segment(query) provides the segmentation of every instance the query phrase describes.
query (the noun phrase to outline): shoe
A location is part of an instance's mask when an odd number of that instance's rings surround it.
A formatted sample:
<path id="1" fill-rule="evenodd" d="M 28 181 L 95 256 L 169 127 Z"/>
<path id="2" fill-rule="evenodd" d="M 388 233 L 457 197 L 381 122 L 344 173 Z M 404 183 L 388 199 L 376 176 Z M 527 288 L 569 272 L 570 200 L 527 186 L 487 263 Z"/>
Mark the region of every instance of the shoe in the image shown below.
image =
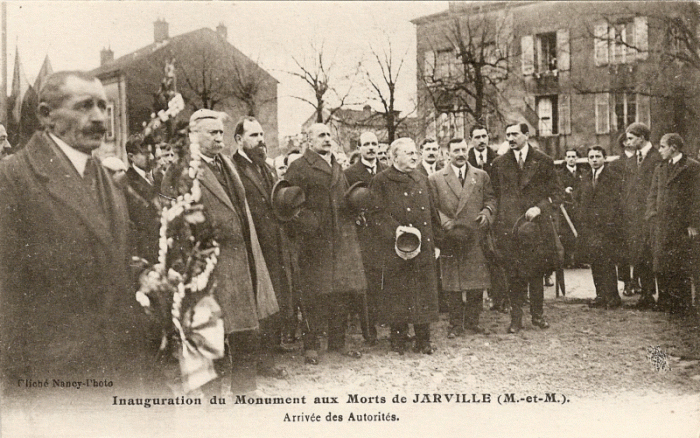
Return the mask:
<path id="1" fill-rule="evenodd" d="M 516 334 L 520 331 L 522 327 L 519 325 L 511 323 L 507 330 L 507 333 L 512 334 Z"/>
<path id="2" fill-rule="evenodd" d="M 407 342 L 403 340 L 397 340 L 393 339 L 389 342 L 391 342 L 391 351 L 394 352 L 398 353 L 400 355 L 404 355 L 408 347 Z"/>
<path id="3" fill-rule="evenodd" d="M 551 326 L 550 325 L 543 316 L 541 317 L 533 317 L 532 319 L 532 323 L 533 325 L 541 328 L 542 329 L 547 329 Z"/>
<path id="4" fill-rule="evenodd" d="M 607 309 L 614 309 L 618 308 L 622 306 L 622 301 L 620 297 L 619 296 L 607 301 L 606 306 Z"/>
<path id="5" fill-rule="evenodd" d="M 357 350 L 352 350 L 344 349 L 338 351 L 341 355 L 347 357 L 355 359 L 359 359 L 363 357 L 361 352 Z"/>
<path id="6" fill-rule="evenodd" d="M 447 338 L 450 339 L 454 339 L 459 336 L 461 336 L 464 334 L 464 330 L 460 327 L 449 327 L 448 330 Z"/>
<path id="7" fill-rule="evenodd" d="M 377 346 L 379 342 L 377 338 L 375 336 L 364 341 L 365 345 L 370 346 L 368 347 L 373 347 Z"/>
<path id="8" fill-rule="evenodd" d="M 414 352 L 428 355 L 432 355 L 433 353 L 437 351 L 437 348 L 433 346 L 431 342 L 428 342 L 430 341 L 418 344 L 413 348 Z"/>
<path id="9" fill-rule="evenodd" d="M 279 379 L 284 379 L 288 377 L 288 373 L 286 369 L 282 367 L 278 367 L 272 366 L 274 367 L 270 367 L 262 368 L 258 370 L 258 375 L 264 377 Z"/>
<path id="10" fill-rule="evenodd" d="M 317 365 L 319 364 L 319 360 L 318 351 L 314 350 L 308 350 L 304 352 L 305 356 L 305 363 L 308 364 L 313 365 Z"/>
<path id="11" fill-rule="evenodd" d="M 656 303 L 654 299 L 651 295 L 646 294 L 642 294 L 640 298 L 634 307 L 638 310 L 650 310 L 654 307 Z"/>
<path id="12" fill-rule="evenodd" d="M 629 297 L 634 295 L 635 294 L 634 290 L 632 286 L 628 281 L 625 285 L 623 293 L 623 295 Z"/>
<path id="13" fill-rule="evenodd" d="M 467 328 L 467 330 L 468 330 L 475 334 L 487 335 L 491 334 L 489 330 L 478 325 L 474 325 Z"/>
<path id="14" fill-rule="evenodd" d="M 551 275 L 544 277 L 544 285 L 545 287 L 549 287 L 554 286 L 554 283 Z"/>
<path id="15" fill-rule="evenodd" d="M 595 299 L 591 300 L 588 304 L 590 308 L 605 308 L 606 306 L 606 301 L 604 298 L 600 297 L 596 297 Z"/>

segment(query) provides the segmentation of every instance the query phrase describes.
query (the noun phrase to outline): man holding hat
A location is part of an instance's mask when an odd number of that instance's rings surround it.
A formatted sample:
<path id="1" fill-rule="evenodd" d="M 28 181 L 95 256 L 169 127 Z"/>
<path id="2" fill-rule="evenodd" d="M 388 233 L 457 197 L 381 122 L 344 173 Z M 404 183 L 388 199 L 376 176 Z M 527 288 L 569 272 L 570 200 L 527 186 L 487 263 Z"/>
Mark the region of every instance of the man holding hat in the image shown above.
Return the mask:
<path id="1" fill-rule="evenodd" d="M 200 165 L 201 197 L 206 222 L 202 226 L 202 233 L 212 235 L 220 246 L 220 255 L 213 273 L 216 284 L 214 295 L 222 310 L 228 357 L 216 362 L 217 371 L 224 376 L 230 376 L 232 394 L 254 394 L 256 390 L 256 369 L 260 340 L 259 321 L 269 317 L 278 311 L 278 306 L 246 197 L 245 189 L 238 172 L 230 159 L 223 154 L 224 144 L 223 113 L 202 108 L 191 115 L 189 126 L 190 143 L 198 143 L 202 161 Z M 171 165 L 164 176 L 162 190 L 168 196 L 175 197 L 187 171 L 187 163 L 177 162 Z"/>
<path id="2" fill-rule="evenodd" d="M 562 191 L 552 158 L 535 149 L 528 143 L 529 126 L 524 123 L 511 123 L 506 126 L 506 138 L 511 149 L 492 163 L 491 180 L 498 202 L 498 212 L 495 223 L 496 243 L 505 259 L 504 266 L 507 272 L 511 305 L 511 321 L 508 333 L 518 333 L 522 327 L 523 305 L 529 291 L 531 304 L 530 309 L 533 325 L 545 329 L 549 327 L 543 313 L 543 275 L 557 267 L 556 241 L 557 237 L 551 217 L 562 197 Z"/>
<path id="3" fill-rule="evenodd" d="M 448 339 L 462 335 L 466 329 L 477 334 L 486 333 L 485 329 L 479 326 L 479 316 L 482 306 L 483 291 L 491 286 L 488 264 L 481 247 L 482 235 L 492 222 L 496 212 L 495 196 L 487 173 L 469 164 L 467 160 L 468 146 L 465 140 L 459 137 L 448 141 L 450 164 L 429 177 L 432 196 L 438 210 L 443 231 L 440 260 L 443 291 L 447 293 L 447 302 L 449 310 L 449 320 Z"/>
<path id="4" fill-rule="evenodd" d="M 415 169 L 419 163 L 419 155 L 414 142 L 408 138 L 401 138 L 394 141 L 389 148 L 393 166 L 374 177 L 370 185 L 374 207 L 370 216 L 372 225 L 376 228 L 378 258 L 381 270 L 381 290 L 378 303 L 380 320 L 391 325 L 390 337 L 392 349 L 400 354 L 404 353 L 408 345 L 408 325 L 413 323 L 416 342 L 414 351 L 425 354 L 431 354 L 436 350 L 430 340 L 430 323 L 438 320 L 438 300 L 434 230 L 439 230 L 439 218 L 430 195 L 427 178 Z"/>
<path id="5" fill-rule="evenodd" d="M 331 152 L 331 136 L 329 128 L 325 124 L 317 123 L 308 128 L 309 147 L 302 156 L 289 165 L 286 178 L 292 185 L 300 187 L 305 195 L 305 201 L 301 209 L 290 224 L 298 245 L 299 277 L 302 307 L 307 316 L 308 326 L 304 336 L 305 362 L 314 365 L 319 363 L 320 337 L 326 323 L 328 327 L 328 349 L 349 357 L 360 358 L 361 352 L 346 347 L 345 339 L 347 307 L 351 294 L 365 294 L 366 284 L 361 255 L 352 214 L 346 207 L 344 196 L 349 186 L 341 167 Z"/>
<path id="6" fill-rule="evenodd" d="M 273 185 L 277 178 L 274 170 L 266 162 L 266 146 L 263 128 L 254 117 L 244 117 L 239 120 L 234 131 L 234 138 L 238 147 L 231 158 L 240 176 L 245 190 L 246 198 L 257 233 L 260 245 L 281 312 L 261 321 L 261 339 L 260 360 L 257 371 L 264 376 L 280 378 L 286 377 L 287 370 L 275 366 L 273 352 L 281 347 L 283 323 L 291 318 L 293 312 L 291 274 L 291 256 L 287 238 L 273 212 L 271 200 Z"/>
<path id="7" fill-rule="evenodd" d="M 366 302 L 356 302 L 353 311 L 359 313 L 362 317 L 362 330 L 364 339 L 368 344 L 373 345 L 377 344 L 376 316 L 376 301 L 381 279 L 381 272 L 378 268 L 378 263 L 376 259 L 375 238 L 372 228 L 368 226 L 364 217 L 359 217 L 356 222 L 357 232 L 363 260 L 367 282 Z M 360 155 L 360 160 L 345 170 L 345 174 L 349 185 L 353 186 L 358 183 L 363 183 L 368 186 L 373 176 L 385 170 L 387 166 L 378 160 L 377 153 L 379 145 L 377 137 L 374 133 L 368 131 L 361 133 L 358 148 Z M 367 306 L 367 318 L 363 317 Z"/>
<path id="8" fill-rule="evenodd" d="M 633 161 L 635 171 L 626 187 L 627 191 L 624 195 L 623 205 L 630 263 L 634 266 L 634 275 L 640 279 L 641 295 L 636 307 L 640 309 L 652 309 L 656 303 L 653 297 L 655 290 L 655 284 L 652 266 L 652 256 L 649 229 L 644 218 L 646 210 L 646 201 L 651 187 L 654 170 L 662 160 L 661 156 L 650 142 L 650 130 L 644 123 L 632 123 L 626 130 L 626 139 L 628 146 L 636 148 L 636 157 Z"/>

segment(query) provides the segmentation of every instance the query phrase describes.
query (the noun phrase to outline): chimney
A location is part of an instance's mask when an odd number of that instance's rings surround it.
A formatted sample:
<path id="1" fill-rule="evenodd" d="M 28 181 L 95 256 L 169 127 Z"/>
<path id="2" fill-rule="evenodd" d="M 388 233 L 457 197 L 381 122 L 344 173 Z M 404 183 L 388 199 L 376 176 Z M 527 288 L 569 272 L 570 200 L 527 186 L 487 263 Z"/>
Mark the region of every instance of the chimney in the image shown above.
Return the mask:
<path id="1" fill-rule="evenodd" d="M 218 23 L 220 24 L 216 27 L 216 31 L 217 33 L 222 39 L 227 40 L 227 27 L 222 23 Z"/>
<path id="2" fill-rule="evenodd" d="M 114 60 L 114 53 L 111 49 L 111 47 L 109 48 L 103 48 L 100 52 L 100 66 L 102 66 Z"/>
<path id="3" fill-rule="evenodd" d="M 168 23 L 163 19 L 158 19 L 154 24 L 154 42 L 158 43 L 167 40 L 169 37 L 168 27 Z"/>

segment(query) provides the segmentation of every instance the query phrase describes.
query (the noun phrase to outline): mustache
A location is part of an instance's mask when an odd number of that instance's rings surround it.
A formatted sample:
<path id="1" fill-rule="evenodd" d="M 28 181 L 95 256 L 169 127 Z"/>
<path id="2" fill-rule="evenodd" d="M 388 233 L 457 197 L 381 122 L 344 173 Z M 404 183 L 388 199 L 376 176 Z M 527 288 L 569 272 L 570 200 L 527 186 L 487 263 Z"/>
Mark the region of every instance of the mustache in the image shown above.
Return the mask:
<path id="1" fill-rule="evenodd" d="M 83 130 L 82 131 L 83 134 L 91 136 L 94 135 L 104 135 L 107 131 L 105 126 L 100 124 L 98 125 L 93 125 L 90 127 Z"/>

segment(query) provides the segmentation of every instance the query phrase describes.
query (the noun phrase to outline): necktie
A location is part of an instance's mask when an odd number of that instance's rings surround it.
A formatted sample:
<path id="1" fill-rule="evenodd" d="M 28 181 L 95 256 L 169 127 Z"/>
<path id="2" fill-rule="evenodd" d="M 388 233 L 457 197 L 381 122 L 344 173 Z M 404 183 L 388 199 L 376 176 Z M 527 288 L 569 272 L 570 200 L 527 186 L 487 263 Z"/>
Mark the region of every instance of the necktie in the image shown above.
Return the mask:
<path id="1" fill-rule="evenodd" d="M 641 166 L 643 160 L 643 156 L 641 151 L 638 151 L 637 154 L 637 165 L 640 166 Z"/>
<path id="2" fill-rule="evenodd" d="M 517 156 L 518 165 L 521 170 L 522 170 L 524 166 L 524 162 L 522 154 L 522 152 L 516 152 Z"/>
<path id="3" fill-rule="evenodd" d="M 483 168 L 483 167 L 486 163 L 486 153 L 482 153 L 480 166 Z"/>
<path id="4" fill-rule="evenodd" d="M 95 159 L 91 157 L 87 159 L 83 175 L 83 179 L 85 183 L 89 188 L 94 195 L 96 193 L 97 183 L 97 171 Z"/>
<path id="5" fill-rule="evenodd" d="M 593 173 L 593 187 L 595 187 L 597 183 L 598 170 L 594 170 Z"/>
<path id="6" fill-rule="evenodd" d="M 373 166 L 366 166 L 370 174 L 371 175 L 375 175 L 375 167 Z"/>
<path id="7" fill-rule="evenodd" d="M 464 184 L 464 175 L 463 170 L 461 167 L 459 171 L 459 175 L 460 185 L 463 186 Z"/>
<path id="8" fill-rule="evenodd" d="M 152 172 L 148 172 L 144 175 L 146 175 L 146 179 L 151 186 L 155 185 L 154 184 L 154 180 Z"/>

